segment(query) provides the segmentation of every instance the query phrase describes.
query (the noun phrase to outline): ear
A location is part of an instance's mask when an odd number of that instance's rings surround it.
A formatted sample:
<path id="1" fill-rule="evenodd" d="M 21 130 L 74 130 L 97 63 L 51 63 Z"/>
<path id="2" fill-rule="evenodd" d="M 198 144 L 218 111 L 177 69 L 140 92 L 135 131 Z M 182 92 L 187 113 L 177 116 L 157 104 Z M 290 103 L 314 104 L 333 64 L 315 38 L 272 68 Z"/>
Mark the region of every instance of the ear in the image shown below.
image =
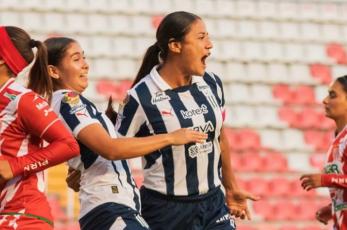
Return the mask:
<path id="1" fill-rule="evenodd" d="M 58 68 L 52 65 L 48 65 L 48 72 L 51 77 L 55 79 L 59 79 L 59 70 L 57 69 Z"/>
<path id="2" fill-rule="evenodd" d="M 4 63 L 6 62 L 2 59 L 0 59 L 0 65 L 6 64 Z"/>
<path id="3" fill-rule="evenodd" d="M 171 38 L 168 43 L 168 47 L 171 52 L 179 54 L 177 53 L 181 53 L 181 49 L 182 47 L 181 42 L 174 40 L 176 39 Z"/>

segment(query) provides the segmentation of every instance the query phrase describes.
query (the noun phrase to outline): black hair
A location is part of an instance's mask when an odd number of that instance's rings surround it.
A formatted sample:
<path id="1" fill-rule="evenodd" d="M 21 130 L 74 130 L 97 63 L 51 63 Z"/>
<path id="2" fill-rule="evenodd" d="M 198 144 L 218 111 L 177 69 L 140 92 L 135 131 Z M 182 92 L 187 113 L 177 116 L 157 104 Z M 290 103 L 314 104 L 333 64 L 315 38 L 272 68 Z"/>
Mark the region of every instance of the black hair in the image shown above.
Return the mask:
<path id="1" fill-rule="evenodd" d="M 338 82 L 342 85 L 343 89 L 345 92 L 346 94 L 347 92 L 347 75 L 346 75 L 339 77 L 335 80 Z"/>
<path id="2" fill-rule="evenodd" d="M 156 42 L 151 46 L 147 50 L 145 54 L 140 68 L 137 74 L 132 86 L 133 86 L 137 83 L 144 77 L 148 74 L 155 65 L 159 64 L 159 56 L 165 62 L 169 52 L 168 46 L 169 42 L 174 41 L 183 41 L 184 37 L 188 33 L 190 29 L 192 24 L 198 19 L 200 19 L 200 17 L 194 14 L 188 12 L 182 11 L 178 11 L 169 14 L 163 18 L 157 30 L 156 35 Z"/>

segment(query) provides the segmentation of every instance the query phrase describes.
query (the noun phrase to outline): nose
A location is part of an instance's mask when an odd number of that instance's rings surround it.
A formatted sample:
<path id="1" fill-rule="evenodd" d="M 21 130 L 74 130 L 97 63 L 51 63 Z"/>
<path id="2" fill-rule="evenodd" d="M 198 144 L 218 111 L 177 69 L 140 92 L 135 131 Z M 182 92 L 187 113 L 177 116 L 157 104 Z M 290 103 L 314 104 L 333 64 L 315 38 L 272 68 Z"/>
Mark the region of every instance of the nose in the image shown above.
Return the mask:
<path id="1" fill-rule="evenodd" d="M 208 36 L 206 43 L 206 48 L 208 49 L 212 49 L 213 48 L 213 44 L 210 38 Z"/>
<path id="2" fill-rule="evenodd" d="M 83 67 L 84 69 L 88 69 L 89 71 L 89 64 L 87 60 L 85 59 L 84 58 Z"/>
<path id="3" fill-rule="evenodd" d="M 323 99 L 322 103 L 325 105 L 329 104 L 328 103 L 328 96 L 327 96 Z"/>

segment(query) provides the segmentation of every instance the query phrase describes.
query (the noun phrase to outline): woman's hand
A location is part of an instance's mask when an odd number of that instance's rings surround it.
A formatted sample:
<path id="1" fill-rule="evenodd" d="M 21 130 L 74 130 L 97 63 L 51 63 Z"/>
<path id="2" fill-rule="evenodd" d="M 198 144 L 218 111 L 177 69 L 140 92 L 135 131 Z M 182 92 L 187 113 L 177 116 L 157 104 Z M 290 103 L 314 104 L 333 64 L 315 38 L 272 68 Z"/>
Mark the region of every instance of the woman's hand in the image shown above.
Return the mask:
<path id="1" fill-rule="evenodd" d="M 2 185 L 8 181 L 9 180 L 13 178 L 13 173 L 8 161 L 4 159 L 0 159 L 0 185 Z"/>
<path id="2" fill-rule="evenodd" d="M 327 205 L 329 206 L 325 206 L 319 209 L 316 213 L 316 219 L 322 223 L 326 225 L 328 224 L 328 221 L 332 219 L 332 214 L 331 205 Z"/>
<path id="3" fill-rule="evenodd" d="M 243 219 L 247 218 L 249 221 L 251 218 L 251 216 L 249 212 L 247 204 L 247 200 L 258 201 L 260 198 L 249 193 L 245 191 L 231 191 L 227 189 L 226 190 L 226 203 L 229 209 L 230 215 Z"/>
<path id="4" fill-rule="evenodd" d="M 301 183 L 302 188 L 307 191 L 308 191 L 315 188 L 322 187 L 321 178 L 321 174 L 307 174 L 300 177 Z"/>
<path id="5" fill-rule="evenodd" d="M 66 180 L 68 187 L 72 189 L 76 192 L 79 192 L 80 188 L 80 186 L 81 172 L 78 170 L 72 169 L 74 168 L 69 167 L 68 174 Z"/>
<path id="6" fill-rule="evenodd" d="M 170 139 L 170 143 L 173 145 L 181 145 L 189 143 L 202 143 L 207 139 L 208 135 L 204 133 L 192 130 L 193 129 L 184 128 L 182 128 L 168 134 Z"/>

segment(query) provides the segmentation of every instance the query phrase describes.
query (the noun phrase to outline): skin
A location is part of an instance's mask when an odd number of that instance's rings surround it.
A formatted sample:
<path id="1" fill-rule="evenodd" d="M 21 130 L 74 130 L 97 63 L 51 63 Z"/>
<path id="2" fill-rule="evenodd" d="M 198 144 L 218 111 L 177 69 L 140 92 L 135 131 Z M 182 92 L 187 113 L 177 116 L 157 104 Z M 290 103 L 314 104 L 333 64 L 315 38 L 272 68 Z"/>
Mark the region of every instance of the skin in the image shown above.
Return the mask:
<path id="1" fill-rule="evenodd" d="M 140 138 L 111 138 L 105 129 L 99 124 L 91 124 L 82 129 L 77 136 L 78 140 L 92 150 L 98 153 L 105 158 L 109 160 L 114 160 L 127 159 L 142 156 L 169 145 L 180 145 L 192 142 L 202 143 L 206 140 L 207 135 L 203 133 L 194 131 L 190 129 L 180 129 L 168 134 L 163 134 Z M 69 45 L 61 62 L 58 66 L 49 66 L 50 77 L 51 76 L 59 81 L 59 85 L 55 87 L 61 89 L 69 89 L 81 93 L 88 87 L 88 76 L 89 66 L 84 55 L 84 51 L 77 42 L 74 42 Z"/>
<path id="2" fill-rule="evenodd" d="M 329 86 L 328 95 L 324 98 L 323 103 L 325 110 L 325 115 L 329 118 L 334 119 L 336 126 L 336 133 L 341 132 L 347 123 L 347 94 L 344 90 L 342 85 L 337 81 L 335 81 Z M 321 182 L 321 178 L 323 174 L 306 174 L 302 175 L 300 179 L 302 188 L 308 191 L 315 188 L 324 187 Z M 316 213 L 316 219 L 321 222 L 327 224 L 332 217 L 331 210 L 331 206 L 326 206 L 319 209 Z"/>

